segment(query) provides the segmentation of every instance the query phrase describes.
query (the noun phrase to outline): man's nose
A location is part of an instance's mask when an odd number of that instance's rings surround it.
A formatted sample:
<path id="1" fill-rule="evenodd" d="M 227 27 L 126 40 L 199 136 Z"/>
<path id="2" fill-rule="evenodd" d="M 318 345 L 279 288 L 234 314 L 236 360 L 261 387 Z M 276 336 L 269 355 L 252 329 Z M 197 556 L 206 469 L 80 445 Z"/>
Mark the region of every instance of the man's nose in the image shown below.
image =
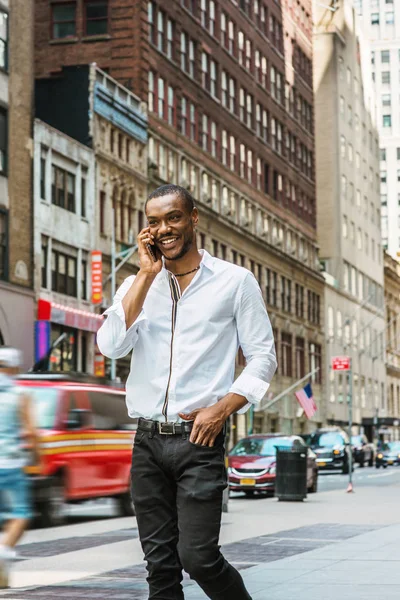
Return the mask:
<path id="1" fill-rule="evenodd" d="M 171 228 L 170 225 L 166 222 L 161 222 L 158 229 L 158 235 L 161 236 L 166 235 L 166 234 L 171 232 Z"/>

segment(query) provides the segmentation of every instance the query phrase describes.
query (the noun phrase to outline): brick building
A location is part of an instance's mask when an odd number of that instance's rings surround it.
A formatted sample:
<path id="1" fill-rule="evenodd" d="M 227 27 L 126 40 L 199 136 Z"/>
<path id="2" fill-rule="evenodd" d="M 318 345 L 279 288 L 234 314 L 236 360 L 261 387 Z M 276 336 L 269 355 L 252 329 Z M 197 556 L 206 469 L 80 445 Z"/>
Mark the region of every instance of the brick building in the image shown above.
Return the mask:
<path id="1" fill-rule="evenodd" d="M 24 355 L 24 366 L 29 367 L 33 364 L 34 326 L 32 263 L 32 143 L 31 125 L 33 98 L 33 4 L 18 0 L 0 0 L 0 7 L 0 344 L 12 345 L 22 350 Z"/>
<path id="2" fill-rule="evenodd" d="M 312 68 L 312 25 L 310 1 L 292 2 L 185 0 L 158 1 L 98 0 L 56 1 L 36 0 L 36 74 L 38 78 L 58 75 L 64 65 L 86 64 L 93 61 L 149 104 L 149 180 L 152 188 L 167 181 L 179 183 L 190 189 L 196 199 L 200 213 L 199 245 L 221 258 L 241 264 L 254 272 L 262 288 L 276 335 L 279 368 L 268 395 L 275 395 L 315 367 L 322 367 L 323 280 L 319 272 L 316 237 Z M 295 398 L 291 394 L 269 411 L 255 414 L 254 429 L 296 431 L 314 426 L 296 417 Z M 319 408 L 316 423 L 324 420 L 321 368 L 314 376 L 314 391 Z M 245 418 L 239 417 L 236 425 L 241 435 L 246 428 Z"/>

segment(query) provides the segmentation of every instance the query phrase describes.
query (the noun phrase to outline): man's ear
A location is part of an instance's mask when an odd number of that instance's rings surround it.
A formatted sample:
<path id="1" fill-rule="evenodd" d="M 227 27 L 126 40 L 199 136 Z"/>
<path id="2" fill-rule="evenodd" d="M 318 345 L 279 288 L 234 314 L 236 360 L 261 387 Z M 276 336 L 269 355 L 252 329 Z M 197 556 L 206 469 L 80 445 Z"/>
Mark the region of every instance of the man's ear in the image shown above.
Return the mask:
<path id="1" fill-rule="evenodd" d="M 192 221 L 194 229 L 196 227 L 197 227 L 199 220 L 199 218 L 198 209 L 195 207 L 192 212 Z"/>

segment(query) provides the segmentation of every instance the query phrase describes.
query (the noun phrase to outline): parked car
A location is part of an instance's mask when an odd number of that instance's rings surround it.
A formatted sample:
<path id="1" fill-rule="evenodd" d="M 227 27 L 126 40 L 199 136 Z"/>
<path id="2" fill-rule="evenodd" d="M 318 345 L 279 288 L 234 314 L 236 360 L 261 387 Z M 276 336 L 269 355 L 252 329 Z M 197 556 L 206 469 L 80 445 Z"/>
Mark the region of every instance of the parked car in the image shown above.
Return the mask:
<path id="1" fill-rule="evenodd" d="M 276 446 L 290 448 L 299 444 L 304 448 L 304 441 L 298 436 L 286 436 L 282 434 L 255 434 L 240 440 L 229 453 L 228 462 L 229 490 L 234 491 L 242 491 L 248 496 L 252 496 L 255 492 L 274 493 L 276 473 Z M 307 488 L 310 493 L 317 491 L 318 479 L 318 470 L 315 453 L 308 447 L 307 452 Z"/>
<path id="2" fill-rule="evenodd" d="M 375 449 L 373 444 L 369 442 L 367 437 L 361 434 L 359 435 L 352 436 L 351 440 L 353 453 L 354 461 L 360 465 L 360 467 L 364 467 L 366 461 L 371 468 L 374 465 L 375 457 Z"/>
<path id="3" fill-rule="evenodd" d="M 381 468 L 379 467 L 387 468 L 388 465 L 400 465 L 400 441 L 395 441 L 393 442 L 384 442 L 381 447 L 378 451 L 376 457 L 376 468 Z"/>
<path id="4" fill-rule="evenodd" d="M 349 473 L 350 457 L 351 450 L 347 433 L 338 427 L 318 428 L 311 436 L 309 442 L 311 449 L 315 452 L 318 469 L 341 469 L 344 474 Z"/>
<path id="5" fill-rule="evenodd" d="M 49 374 L 20 375 L 19 384 L 26 388 L 32 400 L 35 421 L 39 431 L 42 460 L 40 468 L 29 466 L 25 469 L 31 477 L 35 505 L 44 526 L 60 525 L 64 520 L 64 502 L 78 502 L 99 497 L 114 497 L 117 501 L 122 515 L 133 515 L 134 511 L 130 493 L 130 474 L 132 450 L 137 421 L 128 417 L 125 402 L 125 393 L 123 389 L 103 384 L 99 378 Z"/>

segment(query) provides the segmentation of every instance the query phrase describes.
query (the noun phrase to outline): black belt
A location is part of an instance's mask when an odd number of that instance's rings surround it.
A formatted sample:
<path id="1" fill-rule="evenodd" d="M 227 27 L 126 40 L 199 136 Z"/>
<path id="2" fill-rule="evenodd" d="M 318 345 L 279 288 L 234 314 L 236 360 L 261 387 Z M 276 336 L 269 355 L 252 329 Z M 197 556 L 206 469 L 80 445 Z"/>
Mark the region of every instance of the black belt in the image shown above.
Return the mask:
<path id="1" fill-rule="evenodd" d="M 151 433 L 157 432 L 163 435 L 181 435 L 185 433 L 190 433 L 192 429 L 193 425 L 193 421 L 179 423 L 171 422 L 161 422 L 149 419 L 139 418 L 138 425 L 138 430 L 145 431 Z"/>

